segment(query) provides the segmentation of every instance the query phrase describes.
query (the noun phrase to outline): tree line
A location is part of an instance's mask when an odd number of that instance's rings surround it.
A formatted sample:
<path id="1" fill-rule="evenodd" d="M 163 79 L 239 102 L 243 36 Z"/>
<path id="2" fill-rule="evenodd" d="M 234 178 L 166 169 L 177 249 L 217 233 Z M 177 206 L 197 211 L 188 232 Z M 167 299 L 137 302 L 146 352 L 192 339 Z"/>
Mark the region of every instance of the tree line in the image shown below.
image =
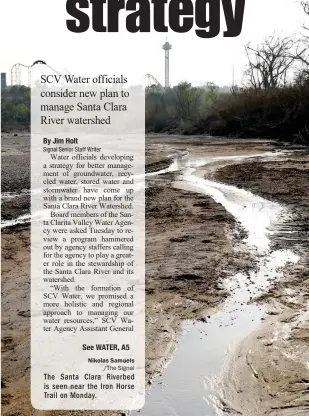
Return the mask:
<path id="1" fill-rule="evenodd" d="M 25 129 L 29 129 L 30 123 L 30 88 L 23 86 L 12 86 L 12 87 L 3 89 L 1 92 L 1 128 L 5 131 Z"/>
<path id="2" fill-rule="evenodd" d="M 250 41 L 245 47 L 247 65 L 245 69 L 245 81 L 243 85 L 233 85 L 228 89 L 219 87 L 212 82 L 196 87 L 187 82 L 183 82 L 172 88 L 164 89 L 156 84 L 146 88 L 146 131 L 158 133 L 203 134 L 237 137 L 263 137 L 289 141 L 309 145 L 309 23 L 304 25 L 299 36 L 288 36 L 282 37 L 274 33 L 268 37 L 260 45 L 253 45 Z M 15 86 L 3 90 L 1 111 L 3 131 L 30 127 L 30 89 L 23 86 Z M 300 2 L 305 18 L 309 19 L 309 0 L 305 0 Z"/>
<path id="3" fill-rule="evenodd" d="M 155 86 L 148 88 L 146 96 L 146 128 L 148 132 L 195 134 L 203 134 L 245 137 L 266 137 L 287 140 L 294 143 L 309 144 L 309 42 L 309 25 L 305 24 L 299 37 L 293 36 L 281 37 L 275 33 L 268 37 L 260 44 L 255 46 L 250 42 L 244 47 L 247 58 L 247 66 L 245 70 L 245 82 L 242 86 L 233 85 L 227 93 L 222 92 L 218 87 L 211 83 L 207 83 L 202 87 L 195 87 L 185 82 L 167 90 L 160 90 Z M 301 1 L 301 6 L 306 17 L 309 18 L 309 1 Z"/>

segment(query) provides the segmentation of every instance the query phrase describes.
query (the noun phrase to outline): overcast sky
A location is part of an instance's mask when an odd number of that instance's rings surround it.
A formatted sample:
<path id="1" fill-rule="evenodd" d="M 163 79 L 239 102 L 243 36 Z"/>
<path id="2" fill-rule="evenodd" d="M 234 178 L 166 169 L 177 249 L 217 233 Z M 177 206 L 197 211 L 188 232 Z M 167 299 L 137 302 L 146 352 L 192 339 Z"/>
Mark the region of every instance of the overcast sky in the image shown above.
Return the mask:
<path id="1" fill-rule="evenodd" d="M 1 41 L 1 72 L 7 72 L 9 84 L 12 65 L 18 62 L 28 65 L 39 59 L 43 60 L 60 72 L 66 67 L 72 74 L 80 75 L 97 74 L 123 74 L 128 76 L 131 83 L 138 84 L 145 73 L 153 74 L 163 85 L 164 81 L 164 53 L 162 46 L 167 37 L 173 47 L 170 57 L 170 81 L 173 86 L 181 81 L 200 82 L 212 81 L 220 85 L 231 85 L 234 68 L 235 82 L 241 82 L 246 61 L 243 45 L 250 40 L 255 44 L 275 31 L 284 34 L 299 34 L 306 18 L 297 0 L 247 0 L 242 33 L 238 38 L 223 38 L 222 31 L 215 39 L 202 39 L 197 37 L 194 30 L 185 34 L 180 34 L 170 31 L 167 35 L 154 32 L 147 34 L 129 34 L 124 29 L 119 33 L 96 33 L 91 30 L 82 34 L 71 33 L 66 27 L 67 14 L 64 0 L 20 0 L 8 1 L 2 0 L 1 5 L 0 21 Z M 27 83 L 26 70 L 23 75 L 23 81 Z M 222 14 L 222 26 L 224 26 L 224 15 Z"/>

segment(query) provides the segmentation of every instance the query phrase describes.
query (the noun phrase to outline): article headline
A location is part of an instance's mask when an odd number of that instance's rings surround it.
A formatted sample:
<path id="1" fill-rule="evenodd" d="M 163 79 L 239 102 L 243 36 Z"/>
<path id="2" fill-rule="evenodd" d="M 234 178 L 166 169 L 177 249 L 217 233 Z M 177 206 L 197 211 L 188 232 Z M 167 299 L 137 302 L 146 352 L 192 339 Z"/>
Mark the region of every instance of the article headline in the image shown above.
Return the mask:
<path id="1" fill-rule="evenodd" d="M 66 5 L 67 13 L 74 19 L 66 19 L 67 29 L 75 33 L 82 33 L 91 28 L 95 32 L 119 32 L 121 16 L 125 10 L 126 30 L 131 33 L 146 32 L 154 31 L 163 33 L 171 30 L 178 33 L 186 33 L 194 28 L 197 36 L 201 38 L 214 38 L 220 34 L 223 18 L 227 26 L 223 33 L 224 37 L 238 37 L 242 30 L 245 6 L 245 0 L 122 0 L 67 0 Z"/>

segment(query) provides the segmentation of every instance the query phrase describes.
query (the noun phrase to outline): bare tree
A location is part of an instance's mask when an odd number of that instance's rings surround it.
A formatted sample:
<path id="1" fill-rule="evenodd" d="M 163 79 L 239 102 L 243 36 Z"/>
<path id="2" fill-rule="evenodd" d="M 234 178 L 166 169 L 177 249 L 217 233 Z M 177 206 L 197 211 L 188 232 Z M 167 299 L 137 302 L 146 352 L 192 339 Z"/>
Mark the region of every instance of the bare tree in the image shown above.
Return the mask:
<path id="1" fill-rule="evenodd" d="M 296 57 L 291 51 L 296 49 L 299 41 L 290 37 L 281 38 L 275 34 L 266 38 L 263 43 L 257 46 L 256 48 L 252 47 L 250 41 L 245 47 L 248 60 L 248 67 L 246 72 L 250 85 L 256 89 L 264 89 L 266 90 L 286 85 Z"/>
<path id="2" fill-rule="evenodd" d="M 208 93 L 208 97 L 209 97 L 212 103 L 214 103 L 218 100 L 219 94 L 219 85 L 218 87 L 215 83 L 207 81 L 205 85 L 205 89 Z"/>
<path id="3" fill-rule="evenodd" d="M 198 115 L 199 106 L 200 104 L 200 100 L 202 93 L 202 89 L 192 87 L 190 83 L 182 82 L 175 87 L 175 91 L 177 99 L 177 114 L 180 119 L 188 119 L 186 120 L 192 119 Z"/>
<path id="4" fill-rule="evenodd" d="M 304 23 L 303 28 L 304 32 L 302 34 L 301 40 L 295 52 L 295 59 L 301 63 L 302 67 L 299 72 L 298 79 L 308 79 L 309 73 L 309 56 L 308 52 L 309 46 L 309 26 Z M 309 0 L 304 0 L 300 2 L 300 3 L 303 10 L 305 14 L 309 17 Z"/>
<path id="5" fill-rule="evenodd" d="M 241 87 L 237 85 L 233 84 L 230 88 L 230 93 L 234 96 L 235 96 L 244 92 L 244 88 Z"/>
<path id="6" fill-rule="evenodd" d="M 302 2 L 301 0 L 301 5 L 306 15 L 309 16 L 309 1 L 307 0 L 303 0 Z M 304 28 L 307 30 L 309 30 L 309 28 L 304 25 Z"/>

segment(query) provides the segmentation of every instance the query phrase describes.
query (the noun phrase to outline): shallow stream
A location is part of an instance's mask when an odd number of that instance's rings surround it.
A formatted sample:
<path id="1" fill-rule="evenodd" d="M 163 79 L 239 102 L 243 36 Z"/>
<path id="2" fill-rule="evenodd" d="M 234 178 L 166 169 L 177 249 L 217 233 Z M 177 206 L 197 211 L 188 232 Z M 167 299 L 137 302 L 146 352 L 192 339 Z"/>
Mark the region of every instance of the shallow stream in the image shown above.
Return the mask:
<path id="1" fill-rule="evenodd" d="M 287 263 L 297 263 L 298 257 L 288 250 L 271 252 L 269 236 L 278 219 L 283 220 L 285 213 L 280 205 L 266 200 L 242 189 L 205 179 L 207 170 L 202 167 L 221 161 L 235 161 L 255 157 L 274 157 L 273 153 L 260 155 L 224 157 L 220 158 L 192 159 L 188 154 L 175 161 L 172 167 L 180 173 L 173 185 L 177 188 L 208 195 L 226 208 L 242 226 L 248 236 L 244 241 L 250 250 L 255 254 L 258 261 L 257 269 L 249 273 L 238 273 L 227 282 L 231 295 L 218 312 L 207 318 L 205 322 L 185 322 L 178 346 L 171 361 L 161 375 L 156 378 L 146 398 L 146 403 L 143 410 L 131 412 L 131 415 L 150 416 L 209 416 L 230 414 L 224 406 L 220 389 L 220 376 L 228 361 L 229 350 L 238 342 L 251 333 L 260 323 L 265 311 L 264 307 L 250 301 L 264 291 L 275 280 L 280 279 Z"/>
<path id="2" fill-rule="evenodd" d="M 223 403 L 220 388 L 220 376 L 229 359 L 228 352 L 235 344 L 248 335 L 259 325 L 265 312 L 264 307 L 256 304 L 250 300 L 267 289 L 273 280 L 280 279 L 287 263 L 297 263 L 298 257 L 288 250 L 271 252 L 270 247 L 270 236 L 279 218 L 282 224 L 285 213 L 280 205 L 266 200 L 245 190 L 206 179 L 209 166 L 221 162 L 227 163 L 257 157 L 269 158 L 274 157 L 274 153 L 267 153 L 256 155 L 198 158 L 191 157 L 189 153 L 182 153 L 176 158 L 169 168 L 147 174 L 145 178 L 172 172 L 177 173 L 173 187 L 210 196 L 232 214 L 246 232 L 247 236 L 244 242 L 255 255 L 258 261 L 257 269 L 248 273 L 238 273 L 226 282 L 231 294 L 218 312 L 207 318 L 205 322 L 184 322 L 183 329 L 175 354 L 161 376 L 156 378 L 146 398 L 145 407 L 140 411 L 133 411 L 130 415 L 149 416 L 201 416 L 228 415 Z M 2 228 L 20 223 L 34 221 L 48 215 L 48 210 L 32 215 L 25 215 L 14 220 L 2 223 Z M 144 178 L 140 179 L 140 185 L 144 186 Z M 6 194 L 7 199 L 15 196 Z M 139 179 L 136 184 L 139 188 Z"/>

